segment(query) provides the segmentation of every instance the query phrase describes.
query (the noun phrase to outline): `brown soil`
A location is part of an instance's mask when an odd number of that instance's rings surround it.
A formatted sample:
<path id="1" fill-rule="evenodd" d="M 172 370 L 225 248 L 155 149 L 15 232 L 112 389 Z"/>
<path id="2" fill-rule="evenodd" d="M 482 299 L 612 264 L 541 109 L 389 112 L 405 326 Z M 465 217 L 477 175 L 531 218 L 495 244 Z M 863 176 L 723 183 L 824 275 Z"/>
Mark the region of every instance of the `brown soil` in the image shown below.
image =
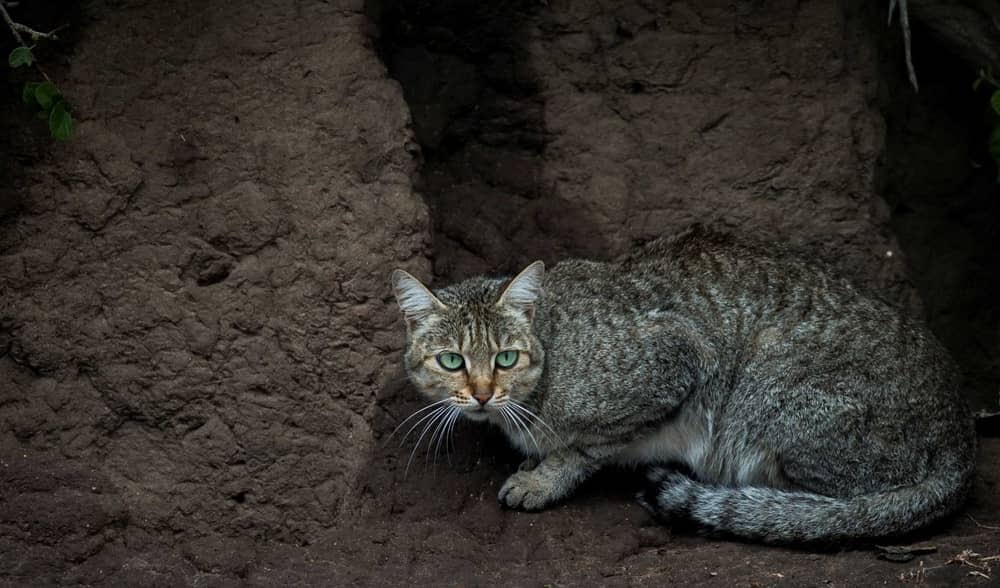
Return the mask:
<path id="1" fill-rule="evenodd" d="M 981 586 L 1000 562 L 961 554 L 1000 555 L 998 440 L 984 438 L 975 497 L 961 517 L 907 540 L 937 548 L 905 564 L 883 561 L 870 549 L 821 553 L 732 542 L 653 523 L 632 500 L 642 476 L 608 471 L 562 506 L 534 515 L 499 510 L 494 496 L 518 460 L 494 431 L 461 425 L 449 447 L 417 449 L 408 475 L 404 475 L 413 444 L 387 440 L 395 425 L 422 404 L 399 370 L 402 332 L 385 278 L 394 266 L 445 282 L 481 271 L 509 271 L 532 259 L 612 255 L 695 221 L 798 244 L 916 313 L 923 307 L 971 376 L 970 401 L 978 407 L 995 406 L 999 350 L 993 257 L 965 255 L 997 234 L 990 223 L 938 212 L 954 183 L 913 195 L 929 159 L 918 148 L 941 139 L 929 121 L 924 142 L 901 139 L 899 120 L 878 107 L 903 92 L 896 66 L 879 62 L 882 15 L 868 3 L 710 2 L 706 3 L 393 1 L 163 3 L 111 0 L 38 14 L 14 12 L 34 25 L 74 23 L 66 42 L 39 54 L 74 106 L 79 125 L 73 141 L 53 145 L 16 100 L 21 79 L 12 73 L 0 111 L 0 299 L 0 583 L 11 585 L 589 585 L 865 585 L 900 582 Z M 941 100 L 910 104 L 918 113 L 965 109 L 941 91 Z M 994 211 L 981 190 L 961 200 L 967 209 Z M 978 179 L 957 156 L 948 173 Z M 960 286 L 967 279 L 984 280 L 972 295 Z M 974 138 L 955 131 L 948 139 L 972 144 Z"/>

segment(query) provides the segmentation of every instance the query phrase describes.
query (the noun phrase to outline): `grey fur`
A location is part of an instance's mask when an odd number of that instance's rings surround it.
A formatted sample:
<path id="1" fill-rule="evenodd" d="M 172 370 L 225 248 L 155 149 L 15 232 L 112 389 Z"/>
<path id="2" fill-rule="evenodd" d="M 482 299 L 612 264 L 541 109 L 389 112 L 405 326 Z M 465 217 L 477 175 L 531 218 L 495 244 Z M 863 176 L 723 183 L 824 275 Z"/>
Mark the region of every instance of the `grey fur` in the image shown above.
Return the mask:
<path id="1" fill-rule="evenodd" d="M 724 235 L 696 229 L 673 238 L 657 240 L 620 262 L 563 261 L 546 273 L 536 299 L 518 297 L 517 307 L 498 301 L 510 281 L 476 278 L 439 290 L 435 295 L 445 307 L 409 324 L 406 366 L 413 382 L 433 401 L 450 396 L 464 416 L 497 424 L 530 460 L 504 483 L 497 498 L 508 507 L 536 510 L 563 499 L 591 474 L 607 464 L 682 463 L 693 477 L 659 469 L 647 506 L 665 517 L 687 517 L 711 529 L 772 542 L 835 541 L 906 533 L 956 511 L 970 489 L 976 440 L 971 418 L 958 392 L 956 371 L 947 353 L 926 328 L 820 266 L 807 262 L 780 247 L 738 242 Z M 433 352 L 459 347 L 468 359 L 467 374 L 444 373 L 433 364 Z M 484 408 L 464 396 L 473 378 L 489 378 L 496 394 Z M 499 350 L 520 349 L 526 358 L 514 370 L 493 369 L 492 358 Z"/>

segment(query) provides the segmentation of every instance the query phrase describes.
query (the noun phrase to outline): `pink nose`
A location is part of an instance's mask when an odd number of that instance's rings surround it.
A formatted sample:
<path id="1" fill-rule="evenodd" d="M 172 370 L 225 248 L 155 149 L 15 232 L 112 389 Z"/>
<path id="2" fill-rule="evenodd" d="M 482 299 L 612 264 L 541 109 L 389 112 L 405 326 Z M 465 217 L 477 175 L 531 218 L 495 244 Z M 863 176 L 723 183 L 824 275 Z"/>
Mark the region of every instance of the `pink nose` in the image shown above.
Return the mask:
<path id="1" fill-rule="evenodd" d="M 473 395 L 473 396 L 481 405 L 485 405 L 490 399 L 493 395 L 493 391 L 488 388 L 477 388 Z"/>

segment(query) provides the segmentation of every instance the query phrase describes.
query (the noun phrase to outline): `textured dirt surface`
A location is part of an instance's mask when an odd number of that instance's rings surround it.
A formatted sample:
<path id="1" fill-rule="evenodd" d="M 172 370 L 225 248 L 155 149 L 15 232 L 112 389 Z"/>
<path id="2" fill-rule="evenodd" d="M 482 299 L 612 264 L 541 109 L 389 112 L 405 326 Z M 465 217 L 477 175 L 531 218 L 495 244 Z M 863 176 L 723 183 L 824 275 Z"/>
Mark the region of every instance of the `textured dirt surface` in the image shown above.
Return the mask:
<path id="1" fill-rule="evenodd" d="M 0 539 L 0 572 L 28 578 L 67 568 L 116 543 L 137 551 L 165 542 L 180 559 L 201 535 L 222 534 L 243 541 L 309 542 L 333 525 L 371 446 L 375 396 L 401 344 L 386 287 L 385 268 L 396 265 L 427 271 L 428 217 L 426 206 L 410 185 L 415 166 L 406 103 L 367 42 L 367 21 L 358 5 L 311 3 L 142 3 L 88 4 L 89 20 L 60 79 L 80 118 L 74 141 L 52 146 L 46 157 L 25 168 L 9 191 L 0 243 L 0 275 L 2 328 L 0 436 L 5 472 L 24 483 L 5 483 Z"/>
<path id="2" fill-rule="evenodd" d="M 797 242 L 914 311 L 921 308 L 879 192 L 878 161 L 885 144 L 874 28 L 882 16 L 851 2 L 644 3 L 302 2 L 115 2 L 82 3 L 69 43 L 49 56 L 48 68 L 77 109 L 78 135 L 66 144 L 51 144 L 13 100 L 2 101 L 0 213 L 0 582 L 11 585 L 265 585 L 545 584 L 865 585 L 897 581 L 981 585 L 1000 560 L 946 563 L 967 548 L 986 557 L 1000 553 L 997 441 L 984 440 L 977 494 L 966 516 L 912 539 L 938 548 L 906 564 L 880 561 L 871 550 L 813 553 L 709 539 L 654 524 L 631 499 L 641 480 L 628 471 L 603 474 L 566 505 L 535 515 L 501 511 L 493 497 L 518 460 L 494 432 L 465 425 L 438 455 L 419 446 L 407 476 L 412 437 L 400 448 L 387 434 L 422 403 L 400 373 L 401 328 L 385 279 L 393 266 L 445 281 L 482 271 L 508 271 L 534 258 L 606 257 L 695 221 Z M 955 308 L 942 296 L 933 308 Z"/>
<path id="3" fill-rule="evenodd" d="M 471 8 L 468 2 L 382 2 L 381 48 L 392 73 L 402 83 L 427 160 L 420 184 L 436 216 L 435 271 L 449 277 L 516 268 L 532 259 L 575 255 L 607 258 L 638 243 L 696 222 L 713 223 L 755 236 L 788 240 L 839 260 L 845 271 L 906 301 L 904 265 L 889 227 L 888 208 L 874 195 L 876 162 L 883 142 L 883 122 L 876 105 L 876 64 L 870 14 L 856 6 L 817 2 L 709 3 L 579 2 L 553 4 L 545 8 L 536 3 L 503 3 L 505 7 Z"/>

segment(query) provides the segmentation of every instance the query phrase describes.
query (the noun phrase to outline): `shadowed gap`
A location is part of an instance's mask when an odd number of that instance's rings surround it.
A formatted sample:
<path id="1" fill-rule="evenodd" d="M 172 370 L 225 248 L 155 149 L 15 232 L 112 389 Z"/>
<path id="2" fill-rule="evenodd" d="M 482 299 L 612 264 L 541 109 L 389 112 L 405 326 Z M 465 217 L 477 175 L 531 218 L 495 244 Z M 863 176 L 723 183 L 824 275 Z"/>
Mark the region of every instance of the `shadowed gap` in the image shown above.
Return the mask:
<path id="1" fill-rule="evenodd" d="M 883 76 L 888 82 L 882 97 L 886 123 L 886 148 L 882 171 L 884 197 L 892 208 L 892 226 L 909 261 L 911 278 L 925 303 L 925 315 L 935 333 L 949 349 L 965 373 L 966 395 L 974 409 L 997 409 L 1000 390 L 1000 264 L 1000 189 L 996 183 L 997 169 L 988 152 L 988 138 L 992 125 L 989 103 L 990 88 L 972 89 L 977 72 L 935 41 L 931 33 L 917 25 L 913 35 L 914 61 L 921 84 L 918 94 L 908 84 L 896 50 L 884 52 Z"/>

